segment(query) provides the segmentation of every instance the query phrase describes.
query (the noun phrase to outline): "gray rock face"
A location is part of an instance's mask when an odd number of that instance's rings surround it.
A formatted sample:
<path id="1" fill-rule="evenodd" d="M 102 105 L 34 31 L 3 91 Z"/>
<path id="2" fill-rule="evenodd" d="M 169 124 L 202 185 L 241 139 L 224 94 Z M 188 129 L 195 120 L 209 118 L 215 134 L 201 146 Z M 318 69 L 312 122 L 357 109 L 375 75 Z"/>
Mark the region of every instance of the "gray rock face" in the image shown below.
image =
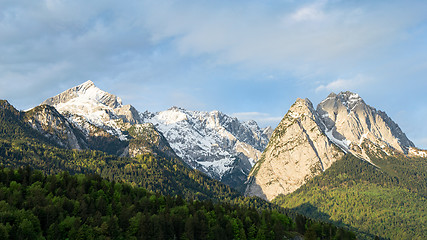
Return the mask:
<path id="1" fill-rule="evenodd" d="M 342 92 L 337 95 L 332 93 L 314 109 L 309 100 L 298 99 L 288 112 L 274 131 L 270 141 L 260 159 L 251 171 L 247 184 L 246 195 L 253 196 L 258 196 L 271 200 L 279 194 L 287 194 L 296 190 L 308 180 L 330 167 L 332 163 L 342 158 L 345 153 L 351 153 L 370 162 L 369 155 L 373 154 L 379 157 L 394 154 L 408 154 L 422 156 L 423 152 L 416 149 L 413 143 L 409 140 L 396 123 L 391 120 L 385 113 L 367 105 L 359 95 L 349 92 Z"/>
<path id="2" fill-rule="evenodd" d="M 402 153 L 407 154 L 410 147 L 414 147 L 414 145 L 406 136 L 397 124 L 388 117 L 386 113 L 378 110 L 366 104 L 358 94 L 347 92 L 342 92 L 337 95 L 331 94 L 317 106 L 317 111 L 321 117 L 326 127 L 325 131 L 330 138 L 338 145 L 346 151 L 369 161 L 369 157 L 366 152 L 373 149 L 366 149 L 363 144 L 366 140 L 384 150 L 388 154 L 392 154 L 388 149 Z"/>
<path id="3" fill-rule="evenodd" d="M 274 129 L 273 129 L 269 126 L 263 129 L 262 130 L 262 134 L 268 138 L 269 139 L 270 139 L 273 133 Z"/>
<path id="4" fill-rule="evenodd" d="M 243 185 L 252 166 L 259 158 L 268 141 L 268 137 L 258 126 L 255 121 L 243 122 L 218 111 L 207 112 L 191 111 L 175 107 L 168 110 L 153 114 L 147 113 L 141 114 L 145 121 L 153 123 L 163 134 L 177 154 L 190 166 L 203 172 L 216 179 L 220 180 L 229 185 L 244 191 Z"/>
<path id="5" fill-rule="evenodd" d="M 54 108 L 46 105 L 41 105 L 43 106 L 38 106 L 25 113 L 26 120 L 30 125 L 32 127 L 44 135 L 51 140 L 59 144 L 60 146 L 72 149 L 87 149 L 88 145 L 87 140 L 84 135 L 80 130 L 76 128 L 64 117 Z"/>

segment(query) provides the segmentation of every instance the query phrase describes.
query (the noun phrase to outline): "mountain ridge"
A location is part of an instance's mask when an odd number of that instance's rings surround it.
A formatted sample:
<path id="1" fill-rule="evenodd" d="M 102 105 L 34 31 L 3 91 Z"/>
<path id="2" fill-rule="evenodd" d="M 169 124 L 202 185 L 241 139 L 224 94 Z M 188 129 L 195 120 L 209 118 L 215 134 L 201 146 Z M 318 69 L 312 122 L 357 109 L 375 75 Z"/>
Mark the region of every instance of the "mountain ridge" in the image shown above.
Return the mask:
<path id="1" fill-rule="evenodd" d="M 407 156 L 411 148 L 411 155 L 422 155 L 424 151 L 417 151 L 414 144 L 409 140 L 397 124 L 384 112 L 378 110 L 366 104 L 362 98 L 357 94 L 348 91 L 337 94 L 331 93 L 314 108 L 310 100 L 298 98 L 286 114 L 275 130 L 260 160 L 254 167 L 249 175 L 248 184 L 245 194 L 249 196 L 255 195 L 270 200 L 281 194 L 288 194 L 296 190 L 310 179 L 326 170 L 333 163 L 339 160 L 346 154 L 350 153 L 373 164 L 370 154 L 377 157 L 402 154 Z"/>
<path id="2" fill-rule="evenodd" d="M 119 97 L 99 89 L 93 82 L 89 80 L 46 100 L 42 103 L 55 107 L 71 123 L 85 134 L 87 138 L 91 135 L 102 133 L 122 145 L 117 151 L 111 153 L 123 156 L 134 156 L 146 152 L 161 152 L 163 148 L 167 150 L 167 155 L 174 157 L 179 157 L 187 164 L 193 168 L 201 171 L 218 180 L 222 180 L 229 185 L 244 191 L 243 185 L 252 166 L 257 161 L 265 147 L 272 132 L 271 128 L 261 129 L 255 121 L 242 122 L 219 111 L 215 110 L 210 112 L 192 111 L 174 106 L 165 111 L 153 113 L 147 111 L 139 112 L 131 105 L 124 105 Z M 150 140 L 155 135 L 156 142 L 153 147 L 147 140 L 143 146 L 137 146 L 144 139 L 136 134 L 142 132 L 135 129 L 147 128 L 145 137 Z"/>

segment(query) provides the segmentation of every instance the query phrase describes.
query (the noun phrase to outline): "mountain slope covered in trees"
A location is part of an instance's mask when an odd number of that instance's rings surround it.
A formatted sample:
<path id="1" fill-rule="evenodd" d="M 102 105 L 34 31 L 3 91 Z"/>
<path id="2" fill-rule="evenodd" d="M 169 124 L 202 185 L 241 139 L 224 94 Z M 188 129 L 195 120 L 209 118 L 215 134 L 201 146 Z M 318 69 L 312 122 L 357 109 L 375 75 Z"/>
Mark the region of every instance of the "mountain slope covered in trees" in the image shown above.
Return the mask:
<path id="1" fill-rule="evenodd" d="M 292 194 L 277 197 L 273 202 L 285 207 L 294 209 L 300 213 L 316 219 L 330 221 L 343 226 L 349 226 L 358 231 L 362 238 L 370 238 L 374 235 L 392 239 L 427 239 L 427 202 L 426 198 L 427 188 L 427 166 L 425 158 L 409 158 L 402 155 L 400 157 L 392 156 L 381 158 L 370 157 L 376 166 L 348 154 L 343 159 L 336 162 L 322 174 L 314 178 Z"/>
<path id="2" fill-rule="evenodd" d="M 104 180 L 98 174 L 82 175 L 70 175 L 67 171 L 57 175 L 46 176 L 40 171 L 33 171 L 29 167 L 16 170 L 0 168 L 0 239 L 165 239 L 277 239 L 305 235 L 308 239 L 320 237 L 324 239 L 355 239 L 355 234 L 328 224 L 315 222 L 301 218 L 295 223 L 287 216 L 277 211 L 258 211 L 252 208 L 209 201 L 185 201 L 179 196 L 174 197 L 155 194 L 143 188 L 132 187 L 131 185 Z"/>

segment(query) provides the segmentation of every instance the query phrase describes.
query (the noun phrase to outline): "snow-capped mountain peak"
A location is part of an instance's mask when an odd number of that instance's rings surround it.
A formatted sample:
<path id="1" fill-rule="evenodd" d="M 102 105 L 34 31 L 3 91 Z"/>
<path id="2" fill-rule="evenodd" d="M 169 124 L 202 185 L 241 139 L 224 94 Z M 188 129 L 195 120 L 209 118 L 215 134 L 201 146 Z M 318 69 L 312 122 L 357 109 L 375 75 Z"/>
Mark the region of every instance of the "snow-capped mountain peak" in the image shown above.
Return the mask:
<path id="1" fill-rule="evenodd" d="M 100 129 L 104 135 L 114 136 L 123 142 L 131 142 L 121 154 L 133 155 L 145 152 L 136 143 L 143 138 L 142 133 L 154 136 L 157 141 L 154 149 L 170 149 L 180 157 L 190 166 L 201 171 L 234 187 L 242 187 L 251 168 L 261 155 L 271 135 L 271 129 L 261 129 L 255 121 L 242 122 L 219 111 L 206 112 L 202 111 L 191 111 L 177 107 L 173 107 L 165 111 L 154 113 L 147 112 L 141 113 L 130 105 L 122 105 L 121 98 L 97 88 L 91 80 L 69 89 L 54 97 L 48 99 L 42 103 L 55 107 L 62 114 L 66 116 L 69 122 L 75 125 L 87 135 L 97 135 Z M 139 131 L 143 125 L 144 131 Z"/>
<path id="2" fill-rule="evenodd" d="M 42 104 L 53 106 L 61 113 L 69 117 L 69 121 L 76 123 L 83 131 L 88 132 L 93 131 L 94 127 L 99 127 L 104 129 L 109 133 L 118 137 L 122 140 L 126 140 L 127 136 L 122 133 L 123 124 L 128 123 L 142 123 L 137 112 L 131 105 L 122 105 L 122 100 L 116 96 L 100 89 L 90 80 L 89 80 L 81 84 L 71 88 L 55 96 L 44 101 Z"/>
<path id="3" fill-rule="evenodd" d="M 83 103 L 82 106 L 88 102 L 93 102 L 101 104 L 107 106 L 111 108 L 117 108 L 122 106 L 122 100 L 118 97 L 114 95 L 104 91 L 95 86 L 95 84 L 90 80 L 86 81 L 86 82 L 68 90 L 58 95 L 52 99 L 52 103 L 58 104 L 60 103 L 65 104 L 71 100 L 76 101 L 71 104 L 77 104 L 79 101 Z"/>
<path id="4" fill-rule="evenodd" d="M 258 160 L 267 143 L 269 138 L 267 129 L 265 134 L 254 121 L 247 123 L 240 122 L 237 118 L 231 117 L 217 110 L 209 112 L 197 111 L 191 111 L 176 107 L 173 107 L 167 110 L 153 114 L 146 113 L 140 114 L 144 121 L 153 123 L 157 129 L 162 132 L 176 153 L 189 165 L 217 179 L 219 179 L 235 187 L 242 184 L 254 163 Z"/>

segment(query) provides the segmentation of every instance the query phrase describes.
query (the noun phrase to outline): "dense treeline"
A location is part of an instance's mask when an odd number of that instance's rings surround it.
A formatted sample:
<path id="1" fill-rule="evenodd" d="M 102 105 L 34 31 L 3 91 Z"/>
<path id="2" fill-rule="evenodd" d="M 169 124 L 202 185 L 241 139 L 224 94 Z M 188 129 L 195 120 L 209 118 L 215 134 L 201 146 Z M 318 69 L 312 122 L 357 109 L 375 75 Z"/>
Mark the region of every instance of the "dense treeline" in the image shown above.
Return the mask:
<path id="1" fill-rule="evenodd" d="M 29 166 L 37 170 L 40 170 L 47 174 L 58 174 L 63 171 L 67 171 L 71 174 L 80 174 L 78 173 L 91 174 L 96 173 L 107 179 L 116 181 L 129 183 L 130 185 L 143 187 L 154 192 L 172 196 L 181 195 L 184 199 L 201 200 L 205 200 L 209 199 L 215 202 L 219 201 L 248 206 L 260 209 L 278 210 L 286 213 L 295 219 L 296 214 L 256 197 L 243 197 L 239 192 L 220 182 L 212 179 L 200 172 L 189 168 L 182 161 L 175 159 L 168 159 L 155 157 L 152 155 L 141 155 L 135 158 L 121 158 L 98 151 L 84 151 L 70 150 L 56 147 L 34 141 L 22 140 L 9 141 L 0 139 L 0 165 L 4 167 L 13 168 L 18 168 Z"/>
<path id="2" fill-rule="evenodd" d="M 427 197 L 427 159 L 419 157 L 413 157 L 409 158 L 405 156 L 402 155 L 398 156 L 385 156 L 382 159 L 376 158 L 372 156 L 371 159 L 376 165 L 380 167 L 380 170 L 384 172 L 394 180 L 386 182 L 390 186 L 398 186 L 409 190 L 417 193 L 425 198 Z"/>
<path id="3" fill-rule="evenodd" d="M 24 115 L 22 112 L 17 111 L 14 107 L 4 100 L 0 100 L 0 138 L 3 139 L 13 140 L 18 139 L 27 139 L 25 140 L 36 139 L 40 142 L 49 143 L 54 145 L 54 143 L 49 142 L 45 137 L 33 129 L 27 124 L 23 121 Z"/>
<path id="4" fill-rule="evenodd" d="M 277 211 L 259 211 L 253 208 L 223 203 L 214 203 L 210 200 L 204 201 L 193 200 L 185 201 L 179 196 L 172 197 L 154 193 L 142 188 L 103 179 L 98 174 L 80 175 L 70 175 L 67 171 L 57 175 L 45 176 L 41 171 L 33 171 L 28 167 L 15 170 L 0 167 L 0 239 L 151 239 L 282 239 L 299 235 L 304 235 L 306 239 L 355 239 L 353 233 L 337 228 L 330 224 L 324 224 L 308 220 L 301 216 L 294 222 L 287 216 Z"/>
<path id="5" fill-rule="evenodd" d="M 223 184 L 217 181 L 212 179 L 200 172 L 189 168 L 181 161 L 177 159 L 168 159 L 156 157 L 149 154 L 145 155 L 141 155 L 136 158 L 121 158 L 113 155 L 109 155 L 99 151 L 88 150 L 82 151 L 64 149 L 32 141 L 22 140 L 9 141 L 7 140 L 0 140 L 0 162 L 6 167 L 10 167 L 14 168 L 29 165 L 35 169 L 40 170 L 48 174 L 57 174 L 65 170 L 72 174 L 79 173 L 96 173 L 107 179 L 118 181 L 124 181 L 136 186 L 140 186 L 152 191 L 170 195 L 182 195 L 184 198 L 202 200 L 215 198 L 226 201 L 230 201 L 241 196 L 238 192 Z"/>
<path id="6" fill-rule="evenodd" d="M 426 159 L 400 157 L 396 158 L 389 157 L 381 160 L 375 158 L 374 162 L 381 168 L 348 154 L 341 160 L 335 163 L 324 173 L 314 178 L 292 194 L 276 198 L 274 202 L 285 207 L 293 208 L 300 213 L 314 218 L 333 222 L 345 226 L 352 226 L 357 230 L 362 238 L 370 238 L 374 235 L 394 239 L 427 239 L 427 201 L 425 197 L 425 175 Z"/>

